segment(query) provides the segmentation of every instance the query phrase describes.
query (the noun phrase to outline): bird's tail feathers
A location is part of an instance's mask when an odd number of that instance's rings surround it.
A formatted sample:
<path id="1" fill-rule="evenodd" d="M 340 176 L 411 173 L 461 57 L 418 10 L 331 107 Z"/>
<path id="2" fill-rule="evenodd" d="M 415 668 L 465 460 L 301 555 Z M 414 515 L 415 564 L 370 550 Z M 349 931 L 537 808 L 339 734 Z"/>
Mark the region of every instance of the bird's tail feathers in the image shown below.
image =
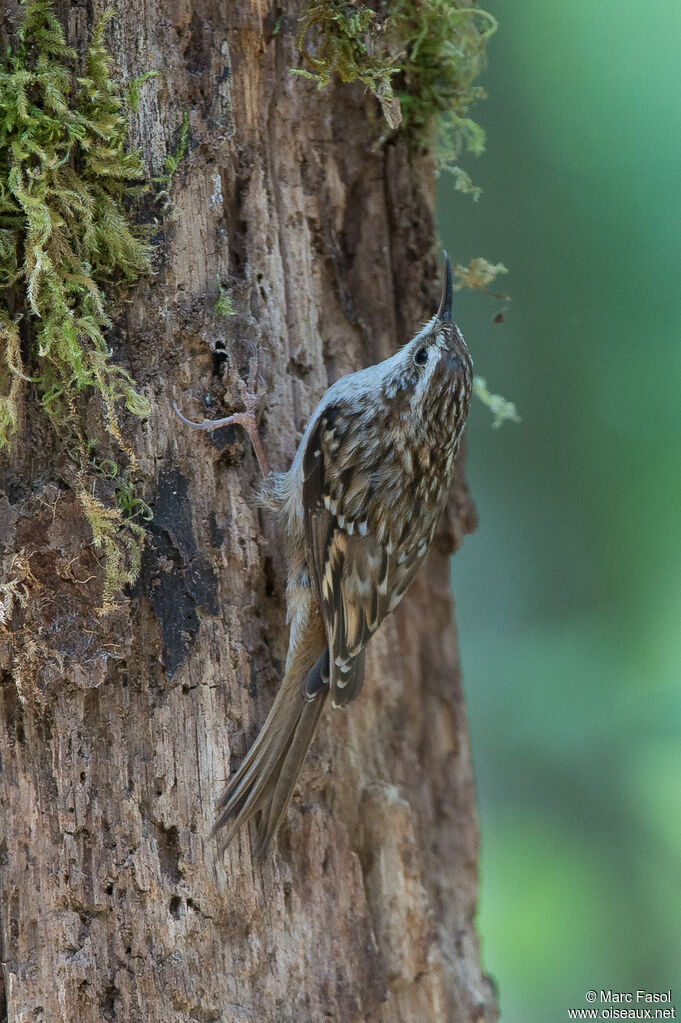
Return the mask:
<path id="1" fill-rule="evenodd" d="M 218 803 L 218 814 L 213 835 L 226 828 L 219 844 L 222 853 L 241 826 L 260 810 L 257 851 L 258 859 L 265 856 L 283 818 L 314 735 L 328 694 L 328 652 L 324 651 L 303 679 L 293 664 L 286 674 L 271 710 L 254 744 L 236 774 L 230 780 Z"/>

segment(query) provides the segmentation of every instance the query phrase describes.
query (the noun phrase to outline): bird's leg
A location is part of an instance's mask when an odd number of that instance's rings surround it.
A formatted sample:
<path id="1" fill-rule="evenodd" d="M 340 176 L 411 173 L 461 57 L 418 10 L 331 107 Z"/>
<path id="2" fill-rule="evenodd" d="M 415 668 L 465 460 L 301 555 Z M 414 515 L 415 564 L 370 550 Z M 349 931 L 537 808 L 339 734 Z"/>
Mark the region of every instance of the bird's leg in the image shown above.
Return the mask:
<path id="1" fill-rule="evenodd" d="M 270 471 L 258 431 L 255 413 L 260 396 L 257 389 L 257 359 L 251 359 L 249 363 L 249 375 L 247 383 L 239 379 L 239 388 L 245 411 L 235 413 L 225 418 L 214 420 L 204 420 L 199 423 L 187 419 L 179 410 L 173 401 L 174 410 L 183 423 L 194 429 L 210 432 L 223 427 L 236 424 L 241 425 L 249 435 L 262 473 L 265 478 L 269 475 Z"/>

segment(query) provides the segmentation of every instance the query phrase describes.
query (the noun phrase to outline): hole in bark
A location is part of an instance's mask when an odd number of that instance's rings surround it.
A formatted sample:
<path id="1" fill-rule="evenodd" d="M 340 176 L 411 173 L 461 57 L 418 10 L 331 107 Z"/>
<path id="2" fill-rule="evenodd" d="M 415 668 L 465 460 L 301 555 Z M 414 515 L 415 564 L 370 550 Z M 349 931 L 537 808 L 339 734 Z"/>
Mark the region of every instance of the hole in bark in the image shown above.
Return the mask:
<path id="1" fill-rule="evenodd" d="M 212 361 L 212 371 L 214 376 L 221 378 L 222 376 L 222 370 L 228 358 L 227 353 L 224 349 L 215 348 L 217 349 L 213 352 Z"/>
<path id="2" fill-rule="evenodd" d="M 272 557 L 268 555 L 264 557 L 263 566 L 263 572 L 265 580 L 265 593 L 268 598 L 270 598 L 274 596 L 276 592 L 276 578 Z"/>
<path id="3" fill-rule="evenodd" d="M 108 883 L 105 888 L 105 893 L 110 896 L 113 895 L 114 891 L 114 887 L 113 883 Z"/>
<path id="4" fill-rule="evenodd" d="M 219 549 L 221 547 L 224 540 L 224 530 L 219 527 L 215 513 L 211 512 L 209 519 L 209 525 L 211 546 L 215 549 Z"/>
<path id="5" fill-rule="evenodd" d="M 284 901 L 287 912 L 290 912 L 291 906 L 292 886 L 290 882 L 284 882 L 282 889 L 284 897 Z"/>
<path id="6" fill-rule="evenodd" d="M 172 916 L 176 919 L 180 919 L 181 915 L 182 905 L 182 899 L 177 895 L 171 897 L 169 904 L 169 911 Z"/>
<path id="7" fill-rule="evenodd" d="M 173 883 L 177 883 L 181 878 L 181 872 L 179 866 L 179 858 L 180 852 L 178 831 L 177 827 L 173 826 L 167 829 L 161 826 L 157 831 L 157 845 L 159 861 L 162 871 Z"/>
<path id="8" fill-rule="evenodd" d="M 234 465 L 238 464 L 239 448 L 236 452 L 231 450 L 234 446 L 239 438 L 237 428 L 233 425 L 229 425 L 218 429 L 211 433 L 211 442 L 212 446 L 222 453 L 227 449 L 225 460 L 225 464 L 230 465 Z"/>

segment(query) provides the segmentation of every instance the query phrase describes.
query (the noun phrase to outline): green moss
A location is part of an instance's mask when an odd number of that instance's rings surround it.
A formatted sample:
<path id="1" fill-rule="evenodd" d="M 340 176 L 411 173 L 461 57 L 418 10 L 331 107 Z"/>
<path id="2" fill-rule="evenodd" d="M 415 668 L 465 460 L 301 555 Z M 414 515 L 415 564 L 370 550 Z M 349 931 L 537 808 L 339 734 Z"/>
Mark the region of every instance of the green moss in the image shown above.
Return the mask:
<path id="1" fill-rule="evenodd" d="M 230 293 L 222 284 L 218 279 L 219 295 L 214 308 L 216 313 L 224 317 L 229 317 L 233 316 L 235 311 Z"/>
<path id="2" fill-rule="evenodd" d="M 146 531 L 140 520 L 149 521 L 152 516 L 151 510 L 135 493 L 131 480 L 124 479 L 114 485 L 115 505 L 107 504 L 95 495 L 91 477 L 83 475 L 75 487 L 75 491 L 91 529 L 94 548 L 103 554 L 104 583 L 100 611 L 105 614 L 117 608 L 119 594 L 124 586 L 133 584 L 139 575 L 142 548 Z M 108 461 L 99 466 L 99 474 L 115 478 L 117 471 L 116 465 Z"/>
<path id="3" fill-rule="evenodd" d="M 493 264 L 482 257 L 478 257 L 471 260 L 466 268 L 460 264 L 455 265 L 454 274 L 457 279 L 455 290 L 459 290 L 463 287 L 486 291 L 489 285 L 500 275 L 508 272 L 507 268 L 501 263 Z"/>
<path id="4" fill-rule="evenodd" d="M 22 373 L 22 367 L 19 331 L 17 326 L 4 311 L 0 309 L 0 343 L 4 351 L 4 367 L 0 362 L 0 432 L 0 436 L 8 437 L 17 430 L 18 418 L 18 406 L 22 381 L 29 379 Z"/>
<path id="5" fill-rule="evenodd" d="M 477 156 L 485 150 L 485 132 L 469 115 L 471 107 L 487 94 L 474 83 L 485 66 L 487 41 L 498 25 L 490 14 L 457 0 L 397 0 L 392 7 L 393 30 L 405 50 L 397 92 L 402 109 L 405 129 L 418 143 L 435 148 L 440 168 L 452 171 L 456 177 L 456 187 L 477 197 L 480 191 L 473 186 L 468 175 L 458 167 L 457 160 L 465 149 Z"/>
<path id="6" fill-rule="evenodd" d="M 293 69 L 292 73 L 314 80 L 319 89 L 326 88 L 335 73 L 345 82 L 360 81 L 380 100 L 385 115 L 391 127 L 397 127 L 390 113 L 394 106 L 394 97 L 391 78 L 400 68 L 391 58 L 378 56 L 373 40 L 384 26 L 375 11 L 361 3 L 353 0 L 318 0 L 308 7 L 300 19 L 297 37 L 297 45 L 305 68 Z M 315 29 L 316 46 L 308 45 L 308 35 Z"/>
<path id="7" fill-rule="evenodd" d="M 139 109 L 139 105 L 141 98 L 141 86 L 146 82 L 159 76 L 161 72 L 152 70 L 144 73 L 136 77 L 128 84 L 125 94 L 125 100 L 127 105 L 133 112 L 137 113 Z"/>
<path id="8" fill-rule="evenodd" d="M 132 226 L 127 211 L 128 202 L 145 190 L 140 153 L 126 151 L 127 118 L 123 93 L 110 77 L 112 60 L 103 43 L 104 28 L 111 14 L 105 15 L 94 31 L 81 69 L 75 52 L 66 45 L 62 26 L 54 15 L 51 0 L 27 0 L 13 45 L 0 65 L 0 297 L 16 312 L 12 320 L 5 312 L 0 315 L 0 447 L 8 444 L 18 425 L 21 387 L 28 380 L 38 390 L 43 408 L 78 465 L 83 495 L 88 492 L 87 480 L 98 470 L 92 442 L 84 435 L 84 399 L 99 393 L 108 432 L 134 474 L 135 457 L 120 430 L 119 407 L 145 417 L 150 407 L 125 369 L 114 363 L 104 333 L 109 325 L 103 288 L 106 284 L 130 282 L 151 269 L 151 246 L 140 231 Z M 81 501 L 93 528 L 94 541 L 105 547 L 108 590 L 124 585 L 135 573 L 139 555 L 132 553 L 131 541 L 139 545 L 138 529 L 119 504 L 99 510 L 103 519 L 116 525 L 119 556 L 104 539 L 104 526 L 96 528 L 91 496 Z M 133 82 L 132 105 L 138 100 L 140 84 L 149 74 Z"/>
<path id="9" fill-rule="evenodd" d="M 489 408 L 493 415 L 492 427 L 497 428 L 507 421 L 512 421 L 517 423 L 521 421 L 514 403 L 509 401 L 500 395 L 491 393 L 488 389 L 484 377 L 475 376 L 473 390 L 477 397 Z"/>
<path id="10" fill-rule="evenodd" d="M 52 13 L 49 0 L 27 2 L 14 49 L 10 50 L 0 74 L 0 283 L 7 288 L 21 282 L 26 286 L 26 312 L 34 335 L 35 381 L 41 388 L 43 406 L 61 431 L 80 433 L 70 411 L 79 391 L 90 386 L 103 394 L 110 433 L 121 442 L 113 406 L 122 398 L 129 410 L 139 415 L 148 414 L 148 403 L 139 395 L 126 371 L 113 363 L 102 331 L 109 325 L 100 284 L 117 276 L 131 281 L 150 269 L 151 247 L 131 229 L 123 204 L 125 197 L 139 193 L 142 168 L 139 154 L 124 151 L 127 123 L 121 99 L 110 77 L 111 59 L 103 45 L 104 18 L 94 32 L 87 54 L 86 73 L 73 84 L 74 52 L 65 45 L 62 28 Z M 19 353 L 11 359 L 8 346 L 4 369 L 13 378 L 23 373 Z M 8 442 L 7 430 L 0 433 L 0 444 Z"/>
<path id="11" fill-rule="evenodd" d="M 378 97 L 391 130 L 399 126 L 414 144 L 435 149 L 440 167 L 454 172 L 457 188 L 478 197 L 479 191 L 456 162 L 464 149 L 477 155 L 484 150 L 485 131 L 469 117 L 470 107 L 486 93 L 474 83 L 484 66 L 487 40 L 496 29 L 496 21 L 490 14 L 457 0 L 396 0 L 380 8 L 381 14 L 355 0 L 317 0 L 308 7 L 299 22 L 297 42 L 304 67 L 293 72 L 313 79 L 323 89 L 336 73 L 344 81 L 361 81 Z"/>
<path id="12" fill-rule="evenodd" d="M 188 113 L 184 111 L 177 148 L 174 152 L 169 152 L 166 156 L 164 173 L 158 177 L 154 178 L 154 182 L 162 186 L 156 197 L 158 201 L 162 200 L 167 204 L 169 200 L 169 193 L 173 177 L 179 164 L 185 155 L 188 143 L 189 123 Z"/>

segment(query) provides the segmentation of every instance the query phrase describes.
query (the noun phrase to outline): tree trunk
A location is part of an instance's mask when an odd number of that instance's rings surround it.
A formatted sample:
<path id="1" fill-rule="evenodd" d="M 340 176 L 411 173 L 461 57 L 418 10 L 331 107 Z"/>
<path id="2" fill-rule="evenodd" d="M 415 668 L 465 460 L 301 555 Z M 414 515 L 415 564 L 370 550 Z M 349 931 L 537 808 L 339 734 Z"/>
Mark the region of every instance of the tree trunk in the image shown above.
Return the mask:
<path id="1" fill-rule="evenodd" d="M 382 131 L 378 107 L 359 85 L 334 84 L 323 91 L 288 72 L 297 62 L 295 36 L 298 5 L 286 14 L 257 0 L 216 4 L 211 0 L 122 0 L 106 35 L 122 76 L 162 70 L 146 87 L 130 130 L 151 174 L 161 173 L 166 153 L 176 146 L 183 110 L 189 113 L 189 147 L 156 235 L 158 273 L 132 289 L 111 334 L 116 356 L 153 404 L 149 423 L 125 420 L 154 511 L 139 583 L 122 609 L 103 620 L 96 613 L 102 584 L 81 507 L 54 470 L 56 447 L 33 412 L 3 469 L 0 527 L 6 555 L 19 554 L 29 566 L 24 597 L 40 608 L 33 625 L 35 677 L 21 676 L 29 638 L 18 639 L 23 605 L 0 637 L 1 911 L 6 1012 L 8 1021 L 350 1021 L 492 1021 L 496 1016 L 490 985 L 481 972 L 474 928 L 478 844 L 473 787 L 448 580 L 448 559 L 475 518 L 461 475 L 426 568 L 370 645 L 365 691 L 347 711 L 327 711 L 273 854 L 260 869 L 251 856 L 253 832 L 244 829 L 221 862 L 209 834 L 217 795 L 262 724 L 281 677 L 287 648 L 282 547 L 269 514 L 257 508 L 258 468 L 247 439 L 237 428 L 205 436 L 188 431 L 171 412 L 173 399 L 190 418 L 225 415 L 241 406 L 238 382 L 255 356 L 263 386 L 260 430 L 273 467 L 287 469 L 308 415 L 331 380 L 392 354 L 436 308 L 439 290 L 433 219 L 434 173 L 429 157 L 413 158 L 399 138 L 375 144 Z M 81 51 L 104 2 L 59 4 L 70 43 Z M 235 315 L 217 314 L 218 279 L 229 290 Z"/>

